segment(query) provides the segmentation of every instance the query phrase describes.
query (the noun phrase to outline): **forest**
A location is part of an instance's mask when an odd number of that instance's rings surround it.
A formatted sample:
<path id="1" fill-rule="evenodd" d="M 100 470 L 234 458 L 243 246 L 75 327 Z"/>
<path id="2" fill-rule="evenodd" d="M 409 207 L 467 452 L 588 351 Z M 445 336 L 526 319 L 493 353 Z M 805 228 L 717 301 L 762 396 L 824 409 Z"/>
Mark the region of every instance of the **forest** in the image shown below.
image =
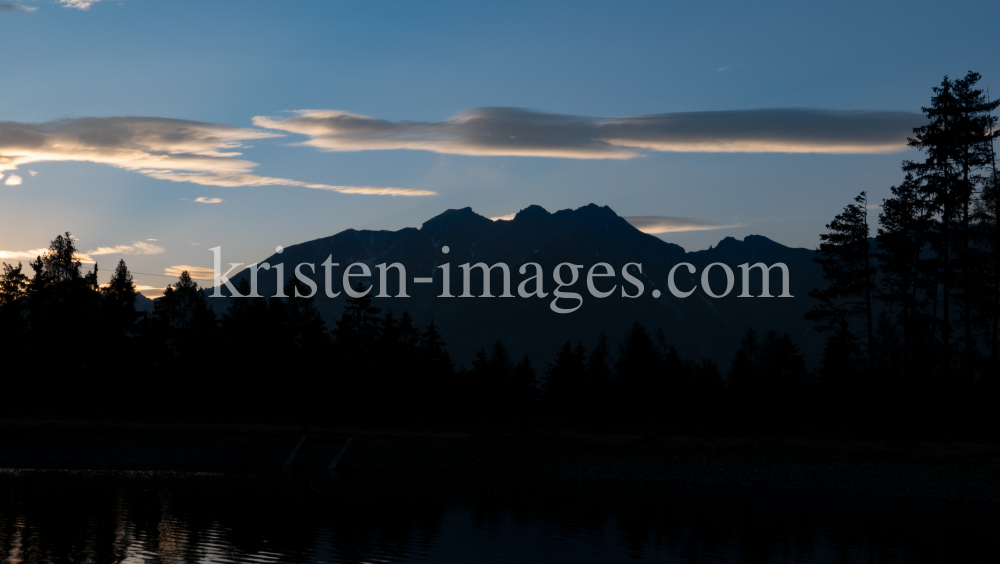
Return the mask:
<path id="1" fill-rule="evenodd" d="M 5 400 L 0 417 L 195 422 L 299 423 L 336 427 L 511 430 L 551 427 L 591 432 L 648 432 L 691 435 L 831 435 L 838 436 L 998 438 L 993 408 L 1000 397 L 998 334 L 1000 327 L 1000 186 L 994 149 L 999 101 L 989 101 L 973 72 L 958 80 L 944 78 L 923 111 L 928 121 L 907 141 L 922 157 L 902 162 L 901 180 L 882 203 L 870 202 L 864 190 L 827 225 L 815 259 L 823 268 L 826 285 L 810 293 L 818 305 L 806 317 L 828 336 L 818 369 L 809 370 L 792 337 L 763 327 L 747 332 L 727 367 L 706 359 L 684 359 L 658 330 L 635 323 L 620 344 L 596 334 L 590 343 L 565 343 L 544 367 L 511 355 L 500 339 L 483 347 L 470 367 L 456 367 L 434 323 L 417 328 L 406 312 L 396 315 L 373 306 L 370 296 L 349 299 L 336 325 L 327 328 L 310 298 L 295 297 L 296 279 L 290 278 L 283 298 L 230 298 L 221 317 L 210 308 L 204 292 L 186 272 L 156 300 L 151 315 L 136 310 L 136 288 L 125 262 L 120 260 L 107 286 L 98 284 L 97 267 L 85 273 L 71 233 L 56 236 L 46 252 L 27 266 L 4 264 L 0 282 L 0 337 Z"/>

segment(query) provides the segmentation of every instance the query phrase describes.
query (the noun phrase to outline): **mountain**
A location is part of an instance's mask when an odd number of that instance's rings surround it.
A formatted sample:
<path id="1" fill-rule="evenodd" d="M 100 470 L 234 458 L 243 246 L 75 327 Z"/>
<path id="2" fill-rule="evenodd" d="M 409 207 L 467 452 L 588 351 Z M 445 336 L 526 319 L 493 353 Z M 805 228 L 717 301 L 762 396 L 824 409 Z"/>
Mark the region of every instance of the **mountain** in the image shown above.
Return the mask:
<path id="1" fill-rule="evenodd" d="M 372 277 L 353 279 L 376 285 L 372 293 L 380 292 L 377 264 L 398 262 L 405 265 L 407 297 L 375 297 L 372 304 L 399 315 L 406 309 L 421 328 L 433 319 L 457 363 L 468 366 L 477 350 L 501 338 L 514 358 L 527 353 L 541 369 L 566 340 L 592 346 L 603 331 L 614 348 L 634 321 L 642 322 L 652 334 L 659 328 L 683 356 L 695 359 L 710 357 L 726 370 L 743 334 L 751 327 L 763 333 L 771 329 L 790 333 L 812 366 L 817 364 L 823 341 L 803 315 L 815 303 L 806 293 L 822 283 L 822 270 L 811 260 L 815 251 L 787 247 L 755 234 L 740 241 L 729 236 L 708 250 L 692 252 L 639 231 L 609 208 L 593 205 L 551 213 L 538 206 L 528 206 L 509 221 L 491 221 L 468 208 L 449 210 L 416 227 L 392 231 L 346 230 L 335 235 L 292 246 L 263 260 L 271 265 L 283 263 L 286 279 L 300 262 L 316 265 L 317 304 L 330 328 L 339 318 L 347 293 L 332 299 L 324 296 L 323 262 L 329 257 L 341 266 L 333 267 L 331 281 L 334 292 L 343 290 L 341 275 L 348 265 L 359 261 L 371 268 Z M 737 297 L 742 291 L 742 272 L 737 265 L 786 263 L 789 271 L 789 292 L 794 297 Z M 734 288 L 727 296 L 715 300 L 699 289 L 686 298 L 675 297 L 668 289 L 667 277 L 674 264 L 690 262 L 697 270 L 691 275 L 683 265 L 676 270 L 675 285 L 685 292 L 700 282 L 703 269 L 714 262 L 728 265 L 733 272 Z M 513 297 L 481 298 L 480 270 L 472 270 L 472 297 L 458 297 L 463 291 L 463 263 L 508 264 Z M 570 314 L 553 312 L 554 268 L 561 263 L 584 265 L 575 284 L 562 290 L 582 295 L 582 305 Z M 543 266 L 546 298 L 518 296 L 518 284 L 535 273 L 532 266 L 522 275 L 518 268 L 531 261 Z M 615 288 L 613 295 L 597 299 L 587 289 L 587 272 L 598 261 L 612 265 L 615 277 L 595 278 L 597 291 Z M 259 294 L 269 296 L 276 292 L 276 274 L 274 269 L 258 272 Z M 620 272 L 626 263 L 641 263 L 642 273 L 633 265 L 627 271 L 645 287 L 638 298 L 621 297 L 622 289 L 634 296 L 638 290 Z M 726 275 L 721 265 L 710 269 L 709 284 L 718 295 L 726 288 Z M 777 267 L 770 272 L 770 293 L 775 296 L 782 293 L 782 278 Z M 443 272 L 438 266 L 450 263 L 451 298 L 442 297 Z M 497 297 L 504 291 L 500 269 L 492 270 L 491 293 Z M 751 270 L 750 295 L 761 295 L 761 269 Z M 398 294 L 397 271 L 388 269 L 388 294 Z M 232 277 L 234 286 L 251 275 L 247 268 Z M 558 307 L 574 308 L 579 300 L 560 298 Z M 415 284 L 414 277 L 433 277 L 434 284 Z M 220 313 L 227 300 L 208 299 Z M 564 283 L 570 279 L 570 267 L 562 267 Z"/>
<path id="2" fill-rule="evenodd" d="M 136 301 L 135 306 L 137 311 L 147 313 L 151 315 L 154 310 L 154 300 L 147 297 L 140 293 L 136 295 Z"/>

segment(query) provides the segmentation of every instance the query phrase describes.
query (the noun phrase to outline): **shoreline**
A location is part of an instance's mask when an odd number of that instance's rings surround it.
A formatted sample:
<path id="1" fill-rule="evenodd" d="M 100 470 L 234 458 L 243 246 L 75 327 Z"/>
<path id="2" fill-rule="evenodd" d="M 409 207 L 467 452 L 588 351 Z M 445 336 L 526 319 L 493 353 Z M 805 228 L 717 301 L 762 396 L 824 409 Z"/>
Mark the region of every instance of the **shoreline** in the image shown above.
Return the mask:
<path id="1" fill-rule="evenodd" d="M 347 472 L 423 472 L 504 477 L 529 476 L 574 480 L 622 480 L 854 495 L 1000 504 L 1000 444 L 979 444 L 818 439 L 641 437 L 622 435 L 586 435 L 562 432 L 536 432 L 517 435 L 380 431 L 265 425 L 201 425 L 98 423 L 51 421 L 0 421 L 0 469 L 262 472 L 279 469 L 303 435 L 322 438 L 355 439 L 346 460 Z"/>

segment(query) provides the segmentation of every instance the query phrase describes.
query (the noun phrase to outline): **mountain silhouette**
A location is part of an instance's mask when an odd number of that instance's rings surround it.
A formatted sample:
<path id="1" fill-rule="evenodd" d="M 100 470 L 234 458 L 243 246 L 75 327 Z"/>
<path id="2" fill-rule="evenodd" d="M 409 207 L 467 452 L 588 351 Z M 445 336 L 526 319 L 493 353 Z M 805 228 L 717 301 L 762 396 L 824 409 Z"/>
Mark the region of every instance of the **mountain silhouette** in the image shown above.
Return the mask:
<path id="1" fill-rule="evenodd" d="M 551 213 L 535 204 L 523 209 L 510 221 L 493 221 L 466 208 L 448 210 L 420 226 L 393 231 L 345 230 L 335 235 L 294 245 L 261 261 L 274 265 L 283 262 L 286 280 L 300 263 L 315 264 L 316 305 L 330 328 L 334 325 L 347 298 L 341 278 L 345 268 L 356 261 L 369 266 L 372 277 L 352 279 L 373 286 L 372 295 L 380 292 L 378 264 L 399 262 L 406 267 L 408 297 L 374 298 L 373 305 L 398 315 L 407 310 L 419 327 L 434 321 L 458 364 L 469 365 L 477 350 L 501 338 L 515 357 L 528 353 L 536 363 L 548 362 L 566 340 L 592 346 L 602 331 L 616 344 L 636 320 L 653 333 L 662 329 L 668 343 L 693 360 L 709 357 L 726 369 L 746 329 L 788 331 L 812 366 L 818 362 L 823 340 L 802 316 L 815 302 L 806 293 L 823 283 L 821 268 L 811 261 L 815 251 L 785 247 L 760 235 L 750 235 L 741 241 L 728 236 L 709 250 L 693 252 L 638 230 L 608 207 L 593 205 Z M 738 264 L 787 264 L 792 298 L 740 298 L 742 274 Z M 700 283 L 703 267 L 716 262 L 728 265 L 733 270 L 735 286 L 727 296 L 715 300 L 699 289 L 683 300 L 669 293 L 667 279 L 673 265 L 686 261 L 697 268 L 693 275 L 681 266 L 675 274 L 676 286 L 685 291 Z M 582 294 L 583 304 L 573 313 L 559 314 L 549 309 L 555 287 L 553 268 L 563 262 L 584 265 L 576 284 L 563 290 Z M 463 292 L 463 272 L 459 264 L 480 262 L 509 265 L 513 297 L 502 298 L 503 281 L 499 268 L 491 272 L 491 298 L 482 297 L 481 272 L 472 270 L 472 297 L 457 297 Z M 517 269 L 530 261 L 543 266 L 545 298 L 517 296 L 518 283 L 535 273 L 530 267 L 523 276 Z M 612 265 L 616 276 L 597 279 L 598 290 L 605 291 L 615 285 L 615 293 L 600 299 L 587 292 L 586 271 L 598 261 Z M 621 269 L 627 263 L 640 263 L 643 271 L 631 266 L 629 272 L 645 286 L 640 298 L 621 297 L 622 288 L 634 296 L 637 288 L 623 279 Z M 323 262 L 329 257 L 341 266 L 333 268 L 332 289 L 342 294 L 332 300 L 324 295 Z M 257 273 L 260 296 L 274 295 L 277 285 L 274 269 Z M 709 279 L 714 292 L 721 293 L 727 286 L 723 268 L 713 267 Z M 449 262 L 452 298 L 441 298 L 443 273 L 439 266 Z M 782 294 L 782 280 L 777 268 L 769 275 L 771 296 Z M 760 269 L 751 270 L 750 294 L 761 295 Z M 394 297 L 398 292 L 397 270 L 388 270 L 387 292 Z M 251 275 L 246 268 L 231 278 L 235 287 Z M 228 300 L 208 299 L 217 312 L 224 311 Z M 414 284 L 413 277 L 434 277 L 434 284 Z M 578 301 L 560 298 L 561 307 L 572 308 Z M 564 282 L 569 278 L 569 268 L 564 268 Z"/>

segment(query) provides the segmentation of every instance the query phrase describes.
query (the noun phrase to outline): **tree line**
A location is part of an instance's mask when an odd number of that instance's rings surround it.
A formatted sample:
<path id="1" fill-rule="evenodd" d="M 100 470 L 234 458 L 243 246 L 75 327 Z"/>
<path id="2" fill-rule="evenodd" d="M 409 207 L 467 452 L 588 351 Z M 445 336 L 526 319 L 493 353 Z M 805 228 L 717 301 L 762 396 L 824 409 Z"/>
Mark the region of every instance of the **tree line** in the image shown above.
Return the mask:
<path id="1" fill-rule="evenodd" d="M 5 415 L 170 421 L 275 422 L 388 427 L 517 429 L 526 425 L 553 424 L 591 432 L 648 430 L 689 434 L 779 433 L 925 434 L 957 426 L 929 426 L 926 413 L 896 409 L 890 401 L 871 411 L 864 380 L 851 374 L 862 366 L 857 350 L 844 357 L 834 352 L 841 333 L 833 334 L 821 369 L 811 372 L 789 334 L 747 332 L 727 368 L 707 359 L 696 362 L 683 358 L 659 330 L 652 334 L 638 322 L 614 345 L 602 334 L 589 344 L 566 342 L 545 367 L 536 367 L 528 357 L 514 358 L 500 339 L 479 351 L 470 367 L 456 367 L 434 323 L 419 329 L 405 311 L 398 316 L 373 306 L 370 294 L 348 300 L 335 326 L 328 328 L 299 280 L 290 277 L 283 298 L 230 298 L 221 317 L 214 313 L 204 292 L 186 272 L 156 300 L 151 314 L 137 312 L 135 285 L 124 261 L 120 261 L 106 286 L 97 285 L 97 269 L 84 274 L 70 233 L 53 239 L 48 251 L 30 264 L 32 276 L 6 263 L 0 281 L 0 342 L 4 342 Z M 961 428 L 975 427 L 965 418 Z"/>

